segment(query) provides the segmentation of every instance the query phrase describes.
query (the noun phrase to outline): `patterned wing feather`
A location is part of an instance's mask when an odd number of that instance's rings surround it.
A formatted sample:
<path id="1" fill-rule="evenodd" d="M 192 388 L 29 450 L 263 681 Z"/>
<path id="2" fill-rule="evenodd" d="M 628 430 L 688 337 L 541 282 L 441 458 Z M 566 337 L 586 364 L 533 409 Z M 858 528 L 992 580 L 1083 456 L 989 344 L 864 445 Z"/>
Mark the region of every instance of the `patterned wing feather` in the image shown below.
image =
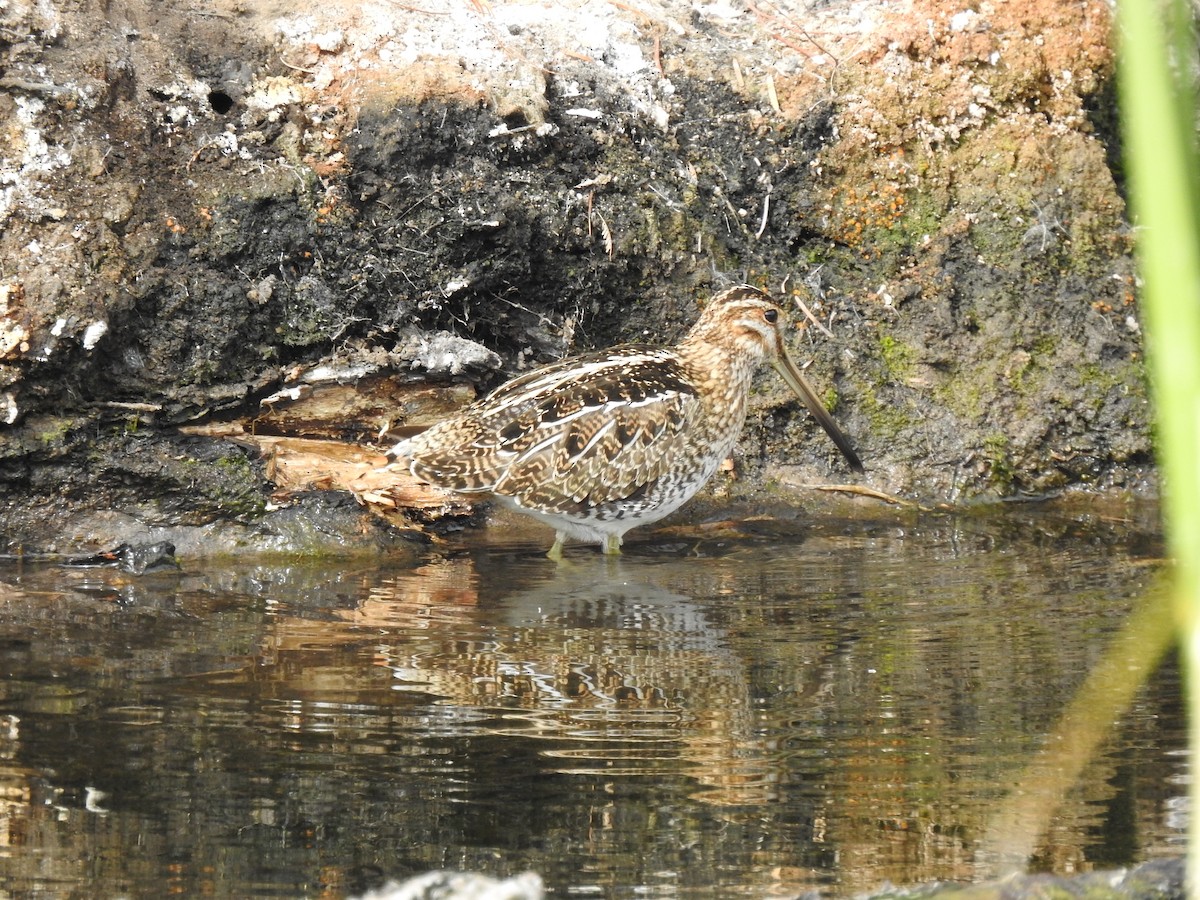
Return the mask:
<path id="1" fill-rule="evenodd" d="M 436 424 L 393 448 L 391 455 L 407 460 L 414 475 L 423 480 L 460 492 L 492 492 L 523 444 L 522 436 L 535 426 L 539 408 L 550 398 L 562 393 L 562 385 L 584 360 L 578 359 L 565 360 L 537 369 L 506 382 L 486 397 L 464 409 L 456 417 Z"/>
<path id="2" fill-rule="evenodd" d="M 424 481 L 461 492 L 488 492 L 502 475 L 506 461 L 511 458 L 512 454 L 499 454 L 489 445 L 477 419 L 467 416 L 461 416 L 438 424 L 398 445 L 391 454 L 408 461 L 413 475 Z"/>
<path id="3" fill-rule="evenodd" d="M 677 468 L 689 452 L 688 438 L 702 409 L 695 388 L 669 354 L 655 352 L 621 360 L 619 365 L 600 364 L 549 405 L 539 410 L 537 427 L 524 431 L 503 479 L 497 484 L 497 492 L 514 497 L 523 506 L 550 511 L 583 512 L 605 504 L 634 499 L 661 477 Z"/>
<path id="4" fill-rule="evenodd" d="M 512 497 L 523 506 L 550 511 L 578 511 L 637 496 L 662 475 L 677 468 L 701 408 L 694 386 L 670 351 L 633 345 L 547 366 L 512 381 L 455 418 L 439 424 L 396 448 L 396 454 L 410 459 L 414 475 L 458 491 L 487 491 Z"/>

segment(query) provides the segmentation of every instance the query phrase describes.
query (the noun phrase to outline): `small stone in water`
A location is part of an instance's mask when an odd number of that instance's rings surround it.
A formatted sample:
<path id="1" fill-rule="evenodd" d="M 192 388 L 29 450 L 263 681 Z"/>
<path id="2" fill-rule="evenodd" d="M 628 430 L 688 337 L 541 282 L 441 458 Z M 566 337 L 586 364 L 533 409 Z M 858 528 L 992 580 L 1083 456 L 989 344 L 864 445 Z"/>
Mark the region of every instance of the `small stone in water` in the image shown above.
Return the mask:
<path id="1" fill-rule="evenodd" d="M 527 872 L 505 880 L 498 880 L 481 874 L 449 871 L 432 871 L 409 879 L 402 883 L 391 883 L 361 896 L 358 900 L 544 900 L 544 889 L 542 879 L 536 873 Z"/>

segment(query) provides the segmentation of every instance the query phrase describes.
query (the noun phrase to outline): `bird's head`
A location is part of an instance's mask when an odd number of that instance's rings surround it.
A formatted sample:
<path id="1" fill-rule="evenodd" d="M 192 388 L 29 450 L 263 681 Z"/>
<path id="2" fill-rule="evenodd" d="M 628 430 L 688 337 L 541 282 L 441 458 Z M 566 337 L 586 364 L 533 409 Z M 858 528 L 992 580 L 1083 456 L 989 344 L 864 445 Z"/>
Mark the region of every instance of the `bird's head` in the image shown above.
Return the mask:
<path id="1" fill-rule="evenodd" d="M 787 322 L 786 316 L 765 292 L 748 285 L 742 285 L 724 291 L 712 298 L 685 340 L 705 342 L 747 360 L 758 361 L 769 360 L 784 380 L 802 401 L 842 452 L 853 469 L 862 472 L 862 464 L 848 439 L 834 421 L 812 387 L 792 360 L 787 350 L 783 330 Z"/>

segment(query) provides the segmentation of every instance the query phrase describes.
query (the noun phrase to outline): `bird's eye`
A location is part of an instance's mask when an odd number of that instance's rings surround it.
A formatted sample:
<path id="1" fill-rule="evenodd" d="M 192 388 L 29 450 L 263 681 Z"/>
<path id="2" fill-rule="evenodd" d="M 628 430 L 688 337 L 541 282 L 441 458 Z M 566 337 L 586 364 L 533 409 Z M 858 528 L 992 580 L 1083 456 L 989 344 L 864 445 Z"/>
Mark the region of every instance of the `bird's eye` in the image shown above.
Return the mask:
<path id="1" fill-rule="evenodd" d="M 766 322 L 773 324 L 778 320 L 778 311 L 774 309 L 768 309 L 764 311 L 763 315 Z"/>

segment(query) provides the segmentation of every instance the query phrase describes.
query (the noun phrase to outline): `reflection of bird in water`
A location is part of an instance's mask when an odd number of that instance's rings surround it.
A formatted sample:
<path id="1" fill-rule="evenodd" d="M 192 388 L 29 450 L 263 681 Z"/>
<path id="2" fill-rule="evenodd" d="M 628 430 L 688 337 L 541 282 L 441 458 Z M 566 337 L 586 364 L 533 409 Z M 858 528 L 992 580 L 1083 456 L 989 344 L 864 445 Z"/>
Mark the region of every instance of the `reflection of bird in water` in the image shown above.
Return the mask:
<path id="1" fill-rule="evenodd" d="M 425 633 L 438 648 L 392 654 L 379 644 L 381 658 L 391 657 L 396 671 L 409 673 L 413 682 L 430 686 L 431 692 L 473 703 L 495 703 L 504 707 L 561 709 L 556 705 L 569 701 L 574 712 L 582 708 L 641 710 L 659 708 L 664 721 L 677 728 L 677 702 L 700 684 L 710 692 L 720 683 L 736 690 L 742 679 L 742 665 L 729 648 L 725 631 L 711 623 L 706 609 L 686 595 L 637 576 L 646 571 L 634 561 L 590 560 L 549 572 L 530 558 L 503 561 L 484 555 L 481 568 L 472 573 L 456 563 L 461 580 L 478 582 L 477 605 L 467 608 L 443 606 L 444 597 L 431 606 L 424 591 L 415 605 L 427 607 L 419 616 L 410 594 L 420 579 L 393 582 L 393 607 L 407 607 L 405 634 Z M 389 593 L 382 584 L 371 593 L 372 624 L 399 621 L 379 617 Z M 654 576 L 684 567 L 689 560 L 652 566 Z M 478 636 L 481 630 L 488 634 L 487 641 L 465 640 L 464 635 Z M 720 710 L 731 706 L 727 703 L 714 703 Z"/>
<path id="2" fill-rule="evenodd" d="M 392 644 L 384 637 L 373 644 L 377 662 L 393 670 L 397 690 L 438 696 L 436 727 L 442 732 L 484 733 L 545 741 L 540 750 L 558 772 L 602 772 L 606 777 L 688 770 L 707 786 L 739 778 L 762 765 L 745 663 L 732 647 L 726 630 L 714 622 L 705 604 L 658 581 L 660 575 L 670 582 L 694 560 L 667 561 L 645 566 L 638 560 L 590 559 L 549 571 L 529 557 L 515 560 L 517 580 L 506 593 L 501 588 L 513 567 L 485 555 L 477 576 L 490 590 L 471 622 L 450 622 L 405 633 L 408 639 Z"/>
<path id="3" fill-rule="evenodd" d="M 394 446 L 388 455 L 405 462 L 416 478 L 457 492 L 489 494 L 555 528 L 557 537 L 549 555 L 559 559 L 565 537 L 599 542 L 605 553 L 618 553 L 626 530 L 657 521 L 679 508 L 707 482 L 734 445 L 743 425 L 752 378 L 762 361 L 771 361 L 857 471 L 863 469 L 855 451 L 786 352 L 781 311 L 765 293 L 746 285 L 725 291 L 711 300 L 690 332 L 673 348 L 627 345 L 555 363 L 520 376 L 456 416 Z"/>

